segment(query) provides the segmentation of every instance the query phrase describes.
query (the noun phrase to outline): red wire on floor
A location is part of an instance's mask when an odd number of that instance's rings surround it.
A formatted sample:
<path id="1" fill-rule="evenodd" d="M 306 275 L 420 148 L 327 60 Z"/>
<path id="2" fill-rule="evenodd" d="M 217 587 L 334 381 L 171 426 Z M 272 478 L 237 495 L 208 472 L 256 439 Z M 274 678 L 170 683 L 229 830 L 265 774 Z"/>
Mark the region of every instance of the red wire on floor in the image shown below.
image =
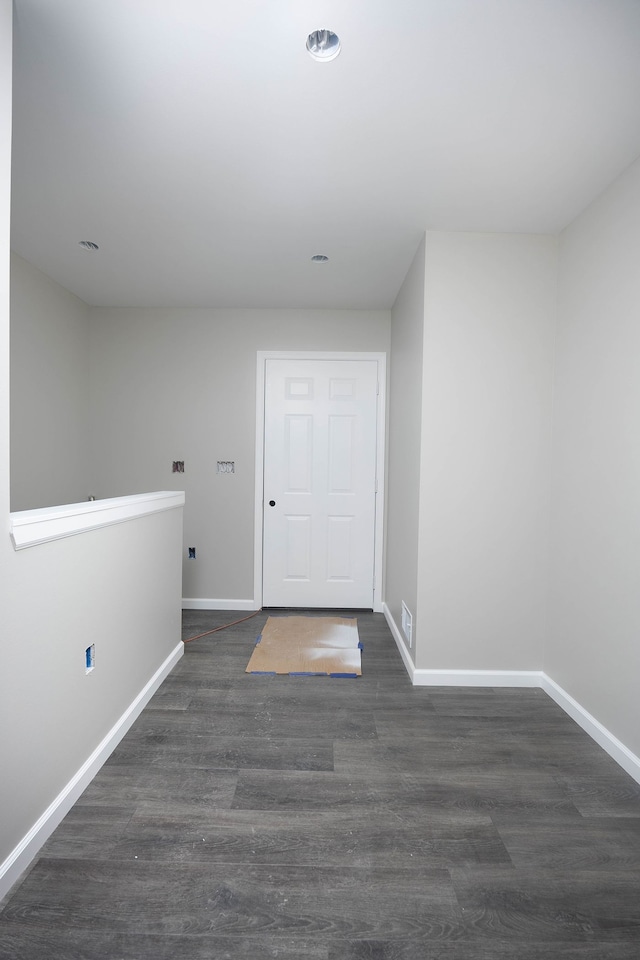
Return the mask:
<path id="1" fill-rule="evenodd" d="M 188 638 L 182 642 L 185 644 L 209 635 L 223 630 L 234 625 L 244 622 L 258 615 L 263 610 L 258 610 L 253 613 L 245 617 L 223 625 L 217 627 L 213 629 Z"/>

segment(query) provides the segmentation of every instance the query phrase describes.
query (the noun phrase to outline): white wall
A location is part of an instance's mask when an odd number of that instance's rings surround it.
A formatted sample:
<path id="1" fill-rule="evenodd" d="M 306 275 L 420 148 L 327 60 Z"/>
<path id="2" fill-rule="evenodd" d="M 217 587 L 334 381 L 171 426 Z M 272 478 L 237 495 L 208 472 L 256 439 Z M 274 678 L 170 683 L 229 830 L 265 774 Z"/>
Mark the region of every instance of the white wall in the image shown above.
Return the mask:
<path id="1" fill-rule="evenodd" d="M 640 163 L 636 163 L 567 230 L 562 236 L 555 405 L 550 626 L 544 670 L 632 751 L 640 756 L 640 700 L 637 681 L 640 676 L 640 593 L 638 582 L 640 567 L 640 451 L 639 432 L 640 388 Z"/>
<path id="2" fill-rule="evenodd" d="M 14 253 L 11 259 L 11 505 L 13 511 L 86 500 L 91 491 L 88 485 L 89 369 L 89 321 L 87 305 Z"/>
<path id="3" fill-rule="evenodd" d="M 185 546 L 196 546 L 197 560 L 184 560 L 184 597 L 235 601 L 253 599 L 255 470 L 256 356 L 258 350 L 311 350 L 388 351 L 390 312 L 214 309 L 95 309 L 91 311 L 92 488 L 98 496 L 117 496 L 152 489 L 184 489 L 186 493 L 185 520 Z M 216 460 L 235 460 L 236 474 L 216 474 Z M 173 460 L 185 460 L 185 474 L 171 474 Z"/>
<path id="4" fill-rule="evenodd" d="M 391 331 L 388 451 L 389 462 L 387 487 L 385 603 L 396 627 L 401 627 L 402 601 L 406 604 L 413 618 L 413 629 L 417 630 L 418 620 L 417 600 L 418 554 L 418 517 L 420 486 L 420 459 L 423 359 L 425 244 L 422 240 L 392 310 Z M 407 651 L 412 658 L 413 647 Z"/>
<path id="5" fill-rule="evenodd" d="M 554 238 L 533 236 L 426 233 L 425 319 L 422 419 L 419 572 L 416 666 L 421 669 L 537 670 L 541 668 L 545 623 L 550 465 L 550 441 L 557 246 Z"/>

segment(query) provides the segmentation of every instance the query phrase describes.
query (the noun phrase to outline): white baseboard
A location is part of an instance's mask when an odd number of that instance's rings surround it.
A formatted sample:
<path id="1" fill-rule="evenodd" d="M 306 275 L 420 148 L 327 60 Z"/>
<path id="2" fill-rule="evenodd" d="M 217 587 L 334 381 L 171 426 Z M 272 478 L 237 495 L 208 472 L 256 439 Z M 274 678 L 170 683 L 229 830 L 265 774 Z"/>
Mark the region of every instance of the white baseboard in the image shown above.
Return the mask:
<path id="1" fill-rule="evenodd" d="M 540 687 L 615 761 L 636 781 L 640 784 L 640 758 L 633 753 L 595 718 L 543 671 L 463 670 L 425 670 L 415 668 L 398 627 L 385 602 L 383 612 L 396 643 L 412 683 L 417 686 L 443 686 Z"/>
<path id="2" fill-rule="evenodd" d="M 0 866 L 0 900 L 6 895 L 36 855 L 38 851 L 66 815 L 137 718 L 165 678 L 184 654 L 184 644 L 180 642 L 159 668 L 109 732 L 46 810 Z"/>
<path id="3" fill-rule="evenodd" d="M 543 674 L 538 671 L 477 670 L 457 670 L 422 669 L 414 671 L 413 685 L 426 686 L 512 687 L 541 687 Z"/>
<path id="4" fill-rule="evenodd" d="M 255 600 L 242 599 L 217 599 L 195 598 L 182 598 L 182 608 L 189 610 L 218 610 L 241 611 L 255 611 L 260 609 L 260 605 Z"/>
<path id="5" fill-rule="evenodd" d="M 637 782 L 640 783 L 640 758 L 631 751 L 553 680 L 544 673 L 541 688 L 597 743 Z"/>

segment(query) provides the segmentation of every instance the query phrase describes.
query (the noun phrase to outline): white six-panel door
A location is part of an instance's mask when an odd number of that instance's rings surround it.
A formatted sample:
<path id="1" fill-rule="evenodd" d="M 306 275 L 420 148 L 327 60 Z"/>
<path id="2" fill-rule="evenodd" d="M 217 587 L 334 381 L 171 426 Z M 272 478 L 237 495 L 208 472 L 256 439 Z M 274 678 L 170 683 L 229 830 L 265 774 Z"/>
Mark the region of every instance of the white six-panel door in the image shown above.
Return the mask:
<path id="1" fill-rule="evenodd" d="M 265 382 L 263 577 L 263 606 L 367 608 L 373 607 L 376 498 L 376 458 L 378 363 L 374 360 L 320 360 L 266 359 Z"/>

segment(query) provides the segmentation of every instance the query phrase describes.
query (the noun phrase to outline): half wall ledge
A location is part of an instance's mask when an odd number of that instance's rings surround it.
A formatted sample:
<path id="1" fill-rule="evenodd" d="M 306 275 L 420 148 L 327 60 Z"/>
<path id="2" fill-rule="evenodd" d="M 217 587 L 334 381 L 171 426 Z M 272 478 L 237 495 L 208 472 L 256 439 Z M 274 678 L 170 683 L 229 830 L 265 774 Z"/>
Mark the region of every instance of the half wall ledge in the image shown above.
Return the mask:
<path id="1" fill-rule="evenodd" d="M 14 549 L 18 550 L 44 543 L 76 535 L 110 525 L 185 506 L 185 491 L 161 491 L 122 497 L 20 511 L 10 514 L 10 534 Z"/>

